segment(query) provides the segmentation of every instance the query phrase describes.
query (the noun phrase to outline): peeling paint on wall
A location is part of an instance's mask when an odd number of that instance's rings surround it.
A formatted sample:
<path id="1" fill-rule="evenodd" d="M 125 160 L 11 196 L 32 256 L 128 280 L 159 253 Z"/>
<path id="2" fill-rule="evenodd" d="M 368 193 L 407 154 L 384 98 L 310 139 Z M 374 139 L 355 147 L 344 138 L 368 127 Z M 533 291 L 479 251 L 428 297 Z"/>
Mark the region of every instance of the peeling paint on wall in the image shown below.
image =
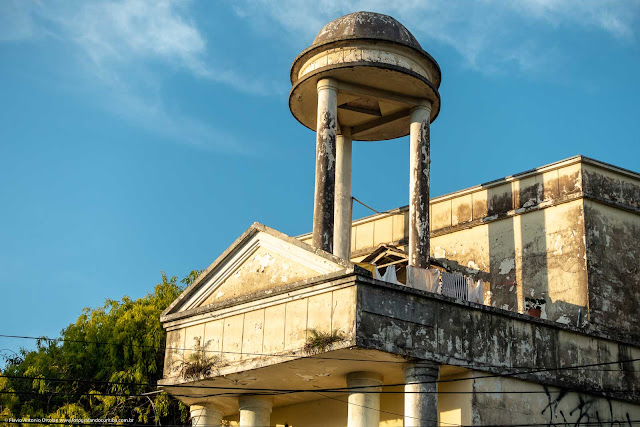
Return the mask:
<path id="1" fill-rule="evenodd" d="M 586 226 L 587 258 L 589 281 L 589 320 L 600 327 L 623 331 L 640 338 L 640 267 L 640 216 L 588 200 L 585 205 Z"/>

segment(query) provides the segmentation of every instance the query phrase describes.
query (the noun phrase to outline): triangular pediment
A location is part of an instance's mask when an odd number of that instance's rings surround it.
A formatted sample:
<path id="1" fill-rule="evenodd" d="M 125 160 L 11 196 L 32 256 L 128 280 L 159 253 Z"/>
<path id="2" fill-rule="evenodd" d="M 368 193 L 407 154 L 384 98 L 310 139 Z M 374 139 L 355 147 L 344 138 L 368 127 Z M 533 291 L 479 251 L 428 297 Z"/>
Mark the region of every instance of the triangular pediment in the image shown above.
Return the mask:
<path id="1" fill-rule="evenodd" d="M 207 306 L 233 300 L 293 283 L 346 269 L 353 266 L 350 262 L 346 261 L 256 222 L 188 287 L 163 313 L 163 317 L 175 313 L 188 311 Z"/>

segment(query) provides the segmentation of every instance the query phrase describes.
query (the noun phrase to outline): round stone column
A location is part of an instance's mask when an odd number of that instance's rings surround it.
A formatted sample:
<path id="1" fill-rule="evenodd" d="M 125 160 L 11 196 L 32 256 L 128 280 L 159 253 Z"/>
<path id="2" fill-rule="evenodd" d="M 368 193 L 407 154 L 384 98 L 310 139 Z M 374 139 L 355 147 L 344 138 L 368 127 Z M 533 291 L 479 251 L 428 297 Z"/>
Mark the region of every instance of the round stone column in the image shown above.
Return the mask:
<path id="1" fill-rule="evenodd" d="M 328 252 L 333 253 L 335 174 L 337 124 L 337 82 L 332 79 L 320 79 L 317 84 L 317 92 L 318 96 L 316 129 L 317 133 L 316 142 L 316 158 L 314 211 L 312 245 Z"/>
<path id="2" fill-rule="evenodd" d="M 199 404 L 190 405 L 191 426 L 208 427 L 212 426 L 216 427 L 220 427 L 222 423 L 223 412 L 218 407 L 212 404 L 204 403 Z"/>
<path id="3" fill-rule="evenodd" d="M 354 372 L 347 375 L 347 387 L 367 387 L 360 390 L 356 389 L 349 390 L 348 404 L 348 427 L 378 427 L 380 420 L 380 394 L 382 382 L 382 376 L 375 372 Z"/>
<path id="4" fill-rule="evenodd" d="M 437 382 L 439 375 L 439 365 L 435 363 L 427 361 L 422 361 L 406 364 L 403 369 L 405 383 L 404 390 L 404 427 L 437 427 L 438 423 L 437 394 Z"/>
<path id="5" fill-rule="evenodd" d="M 268 396 L 241 396 L 238 401 L 240 412 L 240 426 L 245 427 L 265 427 L 270 426 L 270 415 L 272 411 L 272 397 Z"/>
<path id="6" fill-rule="evenodd" d="M 429 201 L 430 171 L 430 121 L 431 105 L 429 101 L 425 99 L 425 104 L 414 107 L 411 112 L 410 123 L 410 192 L 409 215 L 409 265 L 416 267 L 429 268 L 430 245 L 429 240 Z"/>
<path id="7" fill-rule="evenodd" d="M 333 253 L 337 256 L 350 261 L 351 243 L 352 207 L 351 190 L 352 152 L 352 141 L 350 128 L 341 129 L 341 134 L 337 136 L 336 149 L 335 200 L 335 225 L 334 234 Z"/>

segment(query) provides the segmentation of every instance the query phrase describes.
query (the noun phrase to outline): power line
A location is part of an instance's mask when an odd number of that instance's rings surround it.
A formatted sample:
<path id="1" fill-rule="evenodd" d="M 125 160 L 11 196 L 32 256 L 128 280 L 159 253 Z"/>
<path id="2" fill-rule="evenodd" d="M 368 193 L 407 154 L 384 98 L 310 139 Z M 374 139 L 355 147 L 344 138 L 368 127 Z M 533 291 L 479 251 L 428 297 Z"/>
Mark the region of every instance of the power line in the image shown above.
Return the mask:
<path id="1" fill-rule="evenodd" d="M 362 390 L 360 389 L 371 387 L 382 387 L 403 386 L 403 384 L 385 384 L 378 386 L 362 386 L 316 389 L 292 389 L 262 388 L 223 386 L 190 385 L 186 384 L 165 385 L 167 387 L 175 388 L 196 389 L 231 390 L 241 392 L 291 393 L 318 392 L 328 392 L 341 393 L 356 390 L 362 393 L 403 394 L 516 394 L 564 393 L 567 390 L 547 391 L 533 391 L 529 390 L 519 391 L 410 391 L 412 392 L 383 390 L 379 392 Z M 23 376 L 0 374 L 0 378 L 5 378 L 29 381 L 38 380 L 56 382 L 66 382 L 81 383 L 145 387 L 158 387 L 158 384 L 137 382 L 119 382 L 100 380 L 59 378 Z M 622 393 L 630 393 L 637 392 L 637 390 L 598 390 L 603 391 Z M 448 382 L 452 380 L 439 380 L 431 382 L 417 382 L 411 384 L 422 384 Z M 464 378 L 467 379 L 483 379 L 487 376 L 480 377 Z M 593 392 L 596 390 L 584 390 L 584 392 Z M 206 397 L 207 395 L 198 394 L 201 397 Z"/>
<path id="2" fill-rule="evenodd" d="M 0 338 L 9 338 L 26 339 L 56 342 L 68 342 L 90 344 L 100 344 L 118 346 L 128 346 L 142 348 L 150 348 L 163 351 L 167 350 L 186 351 L 200 351 L 207 353 L 256 356 L 265 357 L 281 357 L 297 359 L 314 359 L 340 361 L 363 362 L 379 363 L 402 364 L 409 363 L 406 361 L 397 361 L 364 359 L 348 358 L 330 357 L 314 355 L 301 355 L 294 352 L 290 355 L 263 353 L 240 352 L 216 350 L 195 350 L 192 348 L 170 347 L 165 347 L 131 343 L 115 343 L 104 341 L 78 340 L 61 338 L 52 338 L 44 336 L 37 337 L 33 336 L 14 335 L 0 334 Z M 494 365 L 484 365 L 476 364 L 472 365 L 458 364 L 454 366 L 474 368 L 523 369 L 532 369 L 527 366 L 513 366 L 509 367 Z M 604 362 L 605 365 L 629 363 L 640 360 L 640 359 L 634 359 L 611 362 Z M 582 369 L 586 366 L 596 366 L 601 364 L 574 366 L 559 368 L 553 368 L 566 370 L 577 369 Z M 631 369 L 621 369 L 619 370 L 607 370 L 613 372 L 636 372 Z M 542 372 L 548 369 L 541 369 Z"/>
<path id="3" fill-rule="evenodd" d="M 556 426 L 589 426 L 594 425 L 600 427 L 606 424 L 611 424 L 612 426 L 617 423 L 621 425 L 625 424 L 629 425 L 634 424 L 640 424 L 640 420 L 612 420 L 610 421 L 587 421 L 583 422 L 579 421 L 573 422 L 558 422 L 554 423 L 552 422 L 540 423 L 518 424 L 482 424 L 483 427 L 533 427 Z M 471 425 L 463 425 L 459 427 L 474 427 Z"/>
<path id="4" fill-rule="evenodd" d="M 344 403 L 348 405 L 352 405 L 404 418 L 404 414 L 397 413 L 370 407 L 350 402 L 331 396 L 327 396 L 316 390 L 309 390 L 312 392 L 324 398 L 335 400 Z M 566 426 L 567 422 L 552 423 L 548 422 L 546 423 L 510 424 L 503 424 L 485 425 L 485 427 L 521 427 Z M 576 426 L 580 425 L 585 426 L 593 425 L 600 426 L 604 423 L 624 423 L 629 425 L 636 424 L 640 424 L 640 421 L 627 419 L 623 421 L 618 421 L 614 420 L 610 421 L 584 422 L 574 422 L 568 423 Z M 146 397 L 146 394 L 111 394 L 81 393 L 60 393 L 59 395 L 114 396 L 130 397 Z M 191 395 L 181 394 L 168 395 L 171 397 L 208 397 L 206 398 L 214 397 L 229 396 L 229 393 L 221 393 L 219 394 L 213 394 L 205 396 L 201 395 Z M 93 425 L 117 425 L 119 424 L 97 423 L 90 423 Z M 64 423 L 71 425 L 90 425 L 87 423 Z M 439 421 L 440 424 L 458 425 L 460 424 L 450 423 Z M 18 424 L 19 422 L 14 422 L 6 420 L 4 421 L 10 424 Z M 52 422 L 43 421 L 44 424 L 56 424 L 57 422 Z M 0 391 L 0 394 L 11 393 L 11 392 Z M 16 394 L 28 394 L 24 393 L 16 392 Z M 409 416 L 409 418 L 418 419 L 418 418 Z M 382 391 L 379 393 L 383 394 L 386 392 Z M 137 424 L 126 424 L 129 425 L 139 425 Z M 464 427 L 472 427 L 470 426 L 461 426 Z"/>
<path id="5" fill-rule="evenodd" d="M 358 359 L 346 358 L 330 357 L 314 355 L 305 355 L 297 354 L 285 355 L 265 353 L 260 353 L 229 351 L 200 349 L 203 353 L 210 353 L 236 355 L 244 355 L 266 357 L 280 357 L 296 359 L 316 359 L 323 360 L 346 361 L 363 362 L 382 363 L 403 364 L 407 361 L 393 361 L 366 359 Z M 91 344 L 100 344 L 118 346 L 128 346 L 142 348 L 149 348 L 163 351 L 167 350 L 184 351 L 194 351 L 194 348 L 168 347 L 164 347 L 131 343 L 114 343 L 103 341 L 77 340 L 61 338 L 51 338 L 44 336 L 39 337 L 31 336 L 12 335 L 0 334 L 0 337 L 7 338 L 28 339 L 55 342 L 67 342 Z M 460 366 L 467 366 L 465 365 L 457 365 Z"/>
<path id="6" fill-rule="evenodd" d="M 337 393 L 344 394 L 345 390 L 321 389 L 301 389 L 297 390 L 275 389 L 229 388 L 220 387 L 221 390 L 235 390 L 230 392 L 211 394 L 181 394 L 171 393 L 170 396 L 198 398 L 196 397 L 203 397 L 236 396 L 240 394 L 257 395 L 278 395 L 300 393 Z M 357 390 L 358 393 L 365 394 L 427 394 L 446 395 L 451 394 L 455 395 L 468 394 L 557 394 L 567 393 L 566 389 L 554 391 L 550 390 L 544 391 L 525 390 L 521 391 L 406 391 L 402 390 L 394 391 L 383 390 L 379 391 L 361 391 Z M 115 393 L 91 391 L 92 392 L 75 392 L 71 391 L 65 392 L 59 392 L 51 391 L 47 392 L 29 391 L 13 391 L 1 390 L 0 394 L 33 395 L 60 396 L 111 396 L 134 397 L 145 397 L 151 392 L 139 393 Z M 623 390 L 621 392 L 633 392 L 635 391 Z M 155 390 L 161 392 L 169 393 L 164 390 Z M 190 388 L 200 388 L 195 385 Z"/>
<path id="7" fill-rule="evenodd" d="M 321 392 L 314 390 L 310 391 L 324 398 L 338 401 L 349 405 L 356 406 L 404 418 L 406 415 L 367 406 L 347 401 L 332 396 L 328 396 Z M 75 395 L 98 396 L 118 396 L 131 398 L 132 397 L 146 397 L 146 394 L 115 394 L 77 393 L 55 393 L 52 395 Z M 515 424 L 493 425 L 490 427 L 523 427 L 546 426 L 566 426 L 567 423 L 532 423 L 528 424 Z M 225 397 L 235 396 L 235 393 L 218 393 L 220 394 L 203 395 L 173 394 L 168 396 L 173 397 L 201 398 L 206 397 Z M 601 426 L 603 422 L 571 422 L 572 425 L 583 425 L 585 426 L 593 424 Z M 640 421 L 625 420 L 624 422 L 629 425 L 639 423 Z M 440 421 L 439 424 L 446 424 L 454 426 L 458 426 L 459 424 Z M 508 392 L 484 392 L 487 393 L 510 393 Z M 606 421 L 606 423 L 615 423 L 620 421 Z M 408 416 L 410 418 L 418 420 L 421 418 Z M 77 423 L 74 425 L 88 425 L 85 423 Z M 0 394 L 11 393 L 0 391 Z M 386 394 L 382 390 L 379 394 Z M 15 393 L 18 394 L 29 394 L 27 393 Z M 51 392 L 44 395 L 52 394 Z M 260 394 L 263 395 L 270 395 L 268 394 Z M 104 425 L 111 425 L 109 424 L 101 424 Z"/>
<path id="8" fill-rule="evenodd" d="M 321 393 L 327 393 L 344 392 L 344 390 L 337 389 L 293 390 L 271 389 L 231 388 L 219 387 L 220 389 L 235 390 L 234 392 L 218 393 L 206 395 L 200 394 L 181 394 L 173 393 L 168 396 L 173 397 L 201 398 L 222 397 L 230 397 L 239 395 L 236 391 L 253 391 L 252 395 L 278 395 L 305 392 L 312 392 L 321 396 L 327 398 L 358 406 L 362 406 L 369 409 L 376 409 L 349 402 L 332 396 L 327 396 Z M 555 391 L 544 391 L 540 392 L 530 391 L 515 392 L 499 391 L 441 392 L 415 392 L 393 391 L 366 391 L 360 390 L 364 386 L 354 387 L 360 393 L 399 394 L 470 394 L 474 393 L 499 394 L 519 394 L 542 393 L 563 393 L 563 390 Z M 133 397 L 147 397 L 147 393 L 133 393 L 129 394 L 119 393 L 88 393 L 74 392 L 68 393 L 50 392 L 42 394 L 35 392 L 22 392 L 0 391 L 0 394 L 42 395 L 67 396 L 73 395 L 80 396 L 118 396 L 130 398 Z M 555 425 L 552 423 L 545 424 L 535 424 L 509 425 L 523 427 L 541 425 Z M 404 415 L 386 411 L 379 410 L 379 411 L 402 417 Z M 22 379 L 33 379 L 28 377 L 20 377 L 1 375 L 4 377 L 10 377 Z M 188 386 L 184 386 L 191 388 L 208 388 L 210 387 Z M 121 385 L 131 385 L 126 383 L 117 383 Z M 578 423 L 582 425 L 587 425 L 587 423 Z M 81 380 L 83 381 L 92 382 L 91 380 Z M 34 377 L 34 379 L 46 379 Z M 560 425 L 564 423 L 557 423 Z"/>
<path id="9" fill-rule="evenodd" d="M 352 405 L 360 407 L 367 409 L 378 411 L 378 412 L 398 416 L 405 419 L 405 415 L 375 408 L 371 408 L 371 407 L 347 401 L 330 396 L 323 395 L 322 393 L 315 393 L 325 398 L 331 399 L 340 402 L 345 403 L 348 405 Z M 458 426 L 458 424 L 453 423 L 449 423 L 440 421 L 439 424 L 446 424 L 454 426 Z M 422 420 L 422 418 L 406 416 L 415 420 Z"/>
<path id="10" fill-rule="evenodd" d="M 603 423 L 611 423 L 612 426 L 615 423 L 623 423 L 620 421 L 611 420 L 613 421 L 583 422 L 578 422 L 546 423 L 516 424 L 491 425 L 483 424 L 483 427 L 513 427 L 556 426 L 556 425 L 565 427 L 568 425 L 576 426 L 581 425 L 589 425 L 593 424 L 599 427 L 601 427 Z M 323 397 L 345 403 L 348 405 L 353 405 L 380 412 L 405 418 L 405 415 L 366 406 L 347 401 L 330 396 L 323 395 L 322 393 L 316 393 Z M 462 427 L 473 427 L 471 426 L 467 426 L 454 423 L 449 423 L 439 420 L 437 424 L 444 424 Z M 640 421 L 623 420 L 623 422 L 630 425 L 634 423 L 640 424 Z M 422 418 L 407 416 L 408 417 L 417 420 L 423 420 Z"/>
<path id="11" fill-rule="evenodd" d="M 78 426 L 117 426 L 122 427 L 124 424 L 110 423 L 88 422 L 89 423 L 69 422 L 53 421 L 35 417 L 40 421 L 29 421 L 28 419 L 19 417 L 17 418 L 9 418 L 2 421 L 3 423 L 8 424 L 36 424 L 53 425 Z M 124 426 L 131 427 L 149 427 L 149 424 L 136 424 L 128 423 Z M 174 425 L 164 424 L 163 427 L 184 427 L 184 424 Z M 22 421 L 11 421 L 11 419 L 19 419 Z"/>
<path id="12" fill-rule="evenodd" d="M 549 422 L 543 423 L 517 424 L 483 424 L 483 427 L 536 427 L 559 426 L 565 427 L 569 426 L 595 426 L 600 427 L 604 424 L 608 424 L 615 425 L 615 424 L 626 425 L 640 424 L 640 420 L 612 420 L 610 421 L 596 421 L 574 422 L 563 422 L 553 423 Z M 122 424 L 108 423 L 90 423 L 64 422 L 64 425 L 75 426 L 93 426 L 97 425 L 112 426 L 122 426 Z M 19 421 L 12 421 L 11 418 L 2 421 L 7 424 L 34 424 L 36 423 L 31 423 L 26 419 Z M 39 418 L 38 424 L 44 424 L 49 425 L 62 423 L 59 421 L 50 421 Z M 133 424 L 127 423 L 126 426 L 137 427 L 148 427 L 150 424 Z M 184 424 L 174 425 L 168 424 L 164 424 L 163 427 L 184 427 Z M 471 425 L 465 425 L 455 424 L 456 426 L 463 427 L 478 427 Z"/>
<path id="13" fill-rule="evenodd" d="M 180 384 L 168 386 L 175 388 L 194 388 L 205 389 L 234 390 L 229 392 L 206 395 L 197 394 L 197 397 L 201 398 L 219 397 L 226 396 L 236 396 L 242 392 L 250 392 L 250 394 L 278 395 L 296 393 L 312 392 L 319 394 L 318 392 L 327 393 L 347 392 L 357 388 L 359 393 L 378 393 L 385 394 L 406 393 L 403 391 L 390 391 L 386 390 L 378 391 L 367 391 L 362 389 L 377 387 L 382 387 L 403 386 L 404 382 L 399 384 L 387 384 L 379 386 L 342 387 L 326 389 L 315 389 L 311 390 L 303 389 L 285 389 L 249 388 L 245 387 L 239 388 L 232 387 L 200 386 Z M 604 362 L 592 364 L 578 365 L 568 367 L 539 369 L 527 371 L 466 378 L 460 378 L 445 380 L 439 380 L 419 382 L 414 384 L 423 384 L 461 381 L 497 377 L 508 377 L 533 373 L 572 369 L 581 369 L 614 364 L 622 364 L 634 362 L 640 359 L 632 359 L 628 360 L 620 360 L 613 362 Z M 600 392 L 610 393 L 614 392 L 623 393 L 637 393 L 637 391 L 619 390 L 570 390 L 562 389 L 556 392 L 561 393 L 568 391 L 587 393 Z M 100 382 L 106 384 L 133 385 L 156 387 L 156 385 L 149 383 L 120 383 L 105 381 Z M 50 379 L 35 377 L 29 379 L 60 381 L 82 381 L 91 382 L 96 380 Z M 182 395 L 175 393 L 171 393 L 175 397 L 196 397 L 189 395 Z M 487 392 L 494 394 L 516 394 L 513 392 Z M 512 426 L 527 427 L 534 426 L 538 424 L 526 424 L 522 425 L 514 425 Z M 34 338 L 36 337 L 24 337 L 34 339 L 46 339 L 46 337 Z M 342 401 L 342 400 L 328 396 L 327 397 L 336 400 Z M 555 425 L 552 423 L 540 424 L 543 425 Z M 498 366 L 490 366 L 496 368 L 506 368 Z M 94 393 L 86 393 L 89 395 L 96 395 L 95 391 Z M 133 395 L 123 395 L 123 397 L 130 397 Z M 439 392 L 442 394 L 450 394 L 446 392 Z M 588 425 L 585 423 L 577 423 L 583 425 Z M 628 419 L 624 421 L 631 423 Z M 85 341 L 74 340 L 81 342 L 87 342 Z M 24 376 L 19 378 L 27 379 Z M 393 415 L 401 416 L 398 413 Z M 111 343 L 101 343 L 104 344 L 113 344 Z M 327 359 L 336 359 L 332 358 L 324 358 Z M 93 342 L 97 344 L 101 342 Z M 352 361 L 354 359 L 346 359 Z"/>
<path id="14" fill-rule="evenodd" d="M 508 377 L 527 374 L 572 369 L 580 369 L 588 367 L 603 366 L 620 363 L 620 364 L 640 361 L 640 357 L 635 359 L 621 360 L 613 362 L 603 362 L 591 364 L 576 365 L 569 367 L 543 368 L 528 371 L 497 374 L 487 375 L 476 377 L 457 378 L 418 382 L 413 384 L 426 384 L 452 382 L 464 381 L 473 379 L 477 379 L 501 377 Z M 155 384 L 147 383 L 123 383 L 103 381 L 103 383 L 126 385 L 155 386 Z M 80 382 L 87 381 L 95 381 L 97 380 L 75 379 L 60 379 L 50 378 L 47 380 L 70 381 L 76 381 Z M 202 386 L 197 386 L 201 388 L 230 389 L 230 387 Z M 398 383 L 394 384 L 389 384 L 381 385 L 384 387 L 401 386 L 405 383 Z M 329 390 L 349 390 L 349 387 L 333 388 Z M 194 387 L 185 385 L 171 385 L 171 387 Z M 40 377 L 27 377 L 34 380 L 44 379 Z M 375 387 L 377 386 L 360 386 L 354 388 L 360 388 Z M 491 366 L 495 368 L 503 368 L 505 367 Z M 2 377 L 7 375 L 0 375 Z"/>

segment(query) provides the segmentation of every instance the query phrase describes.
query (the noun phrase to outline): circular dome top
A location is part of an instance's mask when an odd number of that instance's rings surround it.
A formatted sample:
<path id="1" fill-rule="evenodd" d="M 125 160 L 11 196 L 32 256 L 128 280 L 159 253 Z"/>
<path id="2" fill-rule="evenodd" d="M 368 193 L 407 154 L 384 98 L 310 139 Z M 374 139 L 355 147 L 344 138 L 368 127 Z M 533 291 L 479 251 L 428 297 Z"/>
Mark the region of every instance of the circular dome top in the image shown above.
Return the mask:
<path id="1" fill-rule="evenodd" d="M 343 16 L 332 21 L 323 27 L 314 40 L 313 45 L 323 44 L 331 41 L 358 38 L 375 39 L 379 39 L 398 43 L 422 50 L 421 46 L 416 39 L 402 24 L 392 17 L 387 15 L 372 12 L 360 11 Z"/>
<path id="2" fill-rule="evenodd" d="M 440 69 L 435 59 L 424 50 L 416 39 L 400 22 L 388 15 L 362 11 L 349 14 L 336 19 L 324 26 L 311 45 L 300 53 L 293 62 L 290 73 L 292 86 L 289 96 L 289 107 L 294 117 L 305 126 L 313 130 L 317 129 L 318 82 L 324 79 L 333 79 L 337 88 L 337 118 L 341 127 L 350 128 L 353 140 L 374 141 L 398 138 L 409 134 L 411 107 L 431 102 L 431 122 L 435 120 L 440 110 L 440 97 L 438 90 L 441 79 Z"/>

